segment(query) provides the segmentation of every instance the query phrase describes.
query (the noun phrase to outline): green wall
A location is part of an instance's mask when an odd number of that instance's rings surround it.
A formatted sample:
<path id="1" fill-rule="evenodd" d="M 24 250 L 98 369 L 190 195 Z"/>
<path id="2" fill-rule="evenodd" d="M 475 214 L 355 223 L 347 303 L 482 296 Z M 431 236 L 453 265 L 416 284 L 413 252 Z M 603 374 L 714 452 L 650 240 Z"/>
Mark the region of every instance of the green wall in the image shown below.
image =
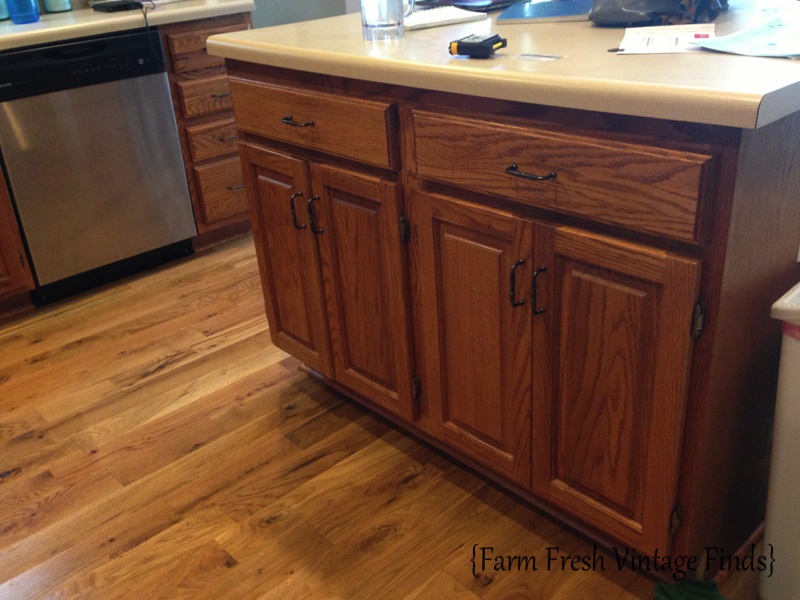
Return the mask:
<path id="1" fill-rule="evenodd" d="M 348 5 L 348 0 L 255 0 L 256 9 L 253 13 L 253 22 L 255 28 L 344 14 Z"/>

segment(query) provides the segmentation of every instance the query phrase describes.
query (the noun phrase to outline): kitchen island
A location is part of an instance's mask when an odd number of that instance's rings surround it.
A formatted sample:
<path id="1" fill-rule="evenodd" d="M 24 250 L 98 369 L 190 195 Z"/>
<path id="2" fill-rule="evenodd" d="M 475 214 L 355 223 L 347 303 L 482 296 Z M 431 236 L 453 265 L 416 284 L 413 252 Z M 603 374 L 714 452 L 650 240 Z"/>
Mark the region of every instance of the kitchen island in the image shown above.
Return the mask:
<path id="1" fill-rule="evenodd" d="M 412 32 L 390 45 L 362 42 L 358 15 L 211 37 L 208 52 L 226 57 L 249 203 L 273 343 L 302 359 L 310 372 L 603 544 L 628 546 L 648 555 L 701 556 L 711 546 L 730 556 L 758 538 L 763 512 L 780 330 L 768 315 L 771 304 L 800 277 L 796 262 L 800 240 L 800 67 L 795 61 L 698 53 L 644 56 L 616 56 L 622 31 L 579 22 L 497 26 L 493 20 Z M 470 34 L 493 32 L 509 39 L 509 45 L 488 61 L 448 56 L 448 42 Z M 737 5 L 716 24 L 720 35 L 762 15 L 756 7 Z M 721 565 L 699 562 L 695 575 L 713 575 Z"/>

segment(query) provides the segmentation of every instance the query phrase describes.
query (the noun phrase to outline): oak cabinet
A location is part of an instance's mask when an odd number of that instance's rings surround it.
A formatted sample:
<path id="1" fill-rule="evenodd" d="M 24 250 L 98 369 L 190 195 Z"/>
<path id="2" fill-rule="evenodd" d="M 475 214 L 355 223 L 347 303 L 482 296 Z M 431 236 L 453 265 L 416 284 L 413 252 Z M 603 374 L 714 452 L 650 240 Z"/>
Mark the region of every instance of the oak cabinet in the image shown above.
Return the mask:
<path id="1" fill-rule="evenodd" d="M 525 487 L 531 485 L 532 313 L 522 299 L 530 282 L 533 235 L 532 223 L 498 210 L 415 191 L 411 199 L 412 219 L 419 229 L 412 251 L 416 253 L 422 302 L 423 336 L 427 360 L 424 376 L 430 404 L 433 435 L 472 458 Z"/>
<path id="2" fill-rule="evenodd" d="M 299 358 L 312 368 L 330 377 L 333 372 L 318 246 L 315 238 L 308 226 L 305 207 L 310 195 L 310 180 L 307 164 L 302 160 L 253 146 L 242 146 L 242 161 L 245 180 L 249 194 L 255 244 L 260 267 L 271 338 L 274 344 Z"/>
<path id="3" fill-rule="evenodd" d="M 308 161 L 251 144 L 242 144 L 244 171 L 250 195 L 256 241 L 273 343 L 299 357 L 313 368 L 394 413 L 413 419 L 411 346 L 408 319 L 408 295 L 405 262 L 399 228 L 402 198 L 399 184 L 320 163 Z"/>
<path id="4" fill-rule="evenodd" d="M 670 519 L 675 509 L 693 343 L 691 326 L 699 287 L 700 265 L 697 260 L 575 229 L 537 223 L 535 227 L 533 261 L 538 273 L 532 288 L 534 345 L 533 490 L 541 496 L 624 543 L 645 553 L 671 548 Z"/>
<path id="5" fill-rule="evenodd" d="M 231 96 L 224 60 L 208 54 L 206 50 L 207 39 L 210 35 L 247 29 L 252 25 L 249 12 L 220 17 L 160 26 L 167 63 L 167 67 L 190 193 L 199 234 L 222 230 L 247 222 L 247 202 L 238 164 L 237 134 L 233 126 Z"/>
<path id="6" fill-rule="evenodd" d="M 623 544 L 645 554 L 700 555 L 707 546 L 737 550 L 755 538 L 763 515 L 770 404 L 780 335 L 768 308 L 800 275 L 795 264 L 800 207 L 793 199 L 800 173 L 789 168 L 799 151 L 795 136 L 781 135 L 783 129 L 800 132 L 800 114 L 756 132 L 475 98 L 233 61 L 229 63 L 230 85 L 271 330 L 275 343 L 303 360 L 315 375 L 603 544 Z"/>
<path id="7" fill-rule="evenodd" d="M 14 212 L 4 178 L 0 175 L 0 301 L 4 298 L 31 290 L 34 286 L 33 278 L 22 242 Z"/>
<path id="8" fill-rule="evenodd" d="M 447 444 L 614 537 L 645 552 L 669 548 L 669 522 L 674 506 L 693 341 L 689 329 L 698 292 L 699 262 L 589 232 L 531 221 L 496 209 L 416 191 L 410 200 L 419 229 L 417 255 L 428 361 L 425 372 L 434 423 L 432 433 Z"/>

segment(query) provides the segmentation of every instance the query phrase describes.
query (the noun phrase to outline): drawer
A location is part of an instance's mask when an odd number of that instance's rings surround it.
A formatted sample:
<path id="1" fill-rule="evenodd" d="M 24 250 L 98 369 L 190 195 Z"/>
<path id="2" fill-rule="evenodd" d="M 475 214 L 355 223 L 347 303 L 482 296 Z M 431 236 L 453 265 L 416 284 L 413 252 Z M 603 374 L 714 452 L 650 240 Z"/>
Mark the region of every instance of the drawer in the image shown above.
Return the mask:
<path id="1" fill-rule="evenodd" d="M 197 162 L 234 153 L 238 150 L 237 146 L 238 134 L 235 120 L 231 118 L 206 124 L 187 127 L 186 129 L 192 161 Z"/>
<path id="2" fill-rule="evenodd" d="M 182 111 L 185 117 L 189 118 L 224 110 L 232 108 L 230 87 L 226 75 L 218 76 L 194 80 L 181 81 L 177 83 Z"/>
<path id="3" fill-rule="evenodd" d="M 222 222 L 231 222 L 245 219 L 247 214 L 247 205 L 246 194 L 243 183 L 240 159 L 236 156 L 209 164 L 195 167 L 194 169 L 199 190 L 206 224 L 214 224 Z"/>
<path id="4" fill-rule="evenodd" d="M 228 26 L 171 34 L 166 35 L 168 45 L 173 62 L 173 68 L 175 72 L 180 72 L 220 65 L 224 65 L 224 58 L 209 55 L 206 50 L 206 43 L 209 36 L 214 34 L 225 33 L 249 29 L 248 24 L 242 23 Z"/>
<path id="5" fill-rule="evenodd" d="M 678 240 L 697 242 L 698 207 L 711 161 L 711 156 L 549 132 L 483 121 L 450 117 L 426 111 L 414 111 L 414 126 L 417 169 L 421 177 L 511 199 L 515 201 Z"/>
<path id="6" fill-rule="evenodd" d="M 234 99 L 234 110 L 240 130 L 381 167 L 394 167 L 396 163 L 395 105 L 389 103 L 341 97 L 330 94 L 317 93 L 252 82 L 231 78 L 230 84 Z"/>

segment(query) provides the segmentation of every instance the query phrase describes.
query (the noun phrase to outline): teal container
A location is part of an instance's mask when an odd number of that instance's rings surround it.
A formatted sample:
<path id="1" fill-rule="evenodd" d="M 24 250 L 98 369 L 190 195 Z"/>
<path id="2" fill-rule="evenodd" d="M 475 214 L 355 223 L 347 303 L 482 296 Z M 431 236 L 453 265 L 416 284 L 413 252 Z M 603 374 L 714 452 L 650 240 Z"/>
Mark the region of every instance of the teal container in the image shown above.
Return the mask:
<path id="1" fill-rule="evenodd" d="M 37 22 L 40 18 L 39 8 L 36 0 L 6 0 L 9 14 L 13 23 L 18 24 L 23 24 Z"/>
<path id="2" fill-rule="evenodd" d="M 44 7 L 45 11 L 49 13 L 64 12 L 72 10 L 71 0 L 43 0 Z"/>
<path id="3" fill-rule="evenodd" d="M 9 17 L 8 7 L 6 3 L 6 0 L 0 0 L 0 21 L 6 20 L 10 18 Z"/>

